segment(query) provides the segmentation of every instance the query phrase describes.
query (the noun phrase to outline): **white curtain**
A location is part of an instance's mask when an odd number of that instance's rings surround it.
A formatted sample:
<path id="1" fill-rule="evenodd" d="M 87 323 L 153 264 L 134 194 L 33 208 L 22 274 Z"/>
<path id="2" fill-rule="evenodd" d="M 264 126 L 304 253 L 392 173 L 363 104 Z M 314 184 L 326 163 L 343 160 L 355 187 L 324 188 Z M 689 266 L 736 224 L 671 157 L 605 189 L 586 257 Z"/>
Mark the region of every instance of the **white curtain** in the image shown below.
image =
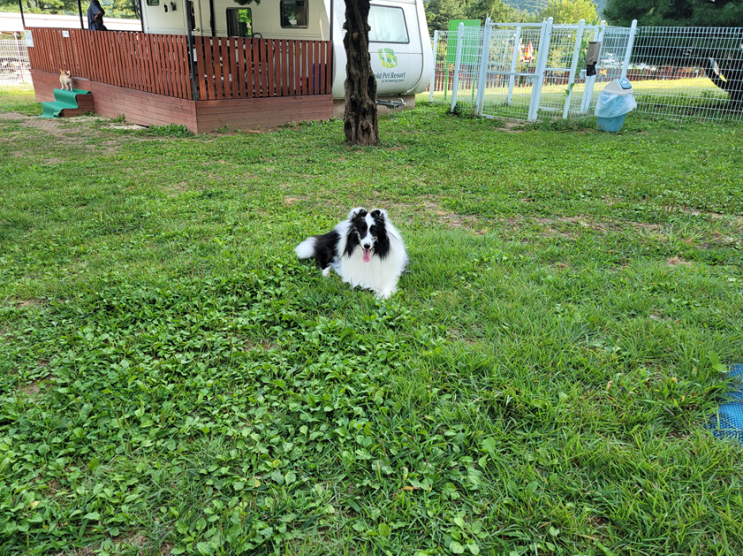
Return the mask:
<path id="1" fill-rule="evenodd" d="M 371 28 L 369 35 L 370 42 L 408 43 L 409 41 L 403 10 L 399 8 L 376 6 L 372 5 L 370 9 L 368 21 Z"/>

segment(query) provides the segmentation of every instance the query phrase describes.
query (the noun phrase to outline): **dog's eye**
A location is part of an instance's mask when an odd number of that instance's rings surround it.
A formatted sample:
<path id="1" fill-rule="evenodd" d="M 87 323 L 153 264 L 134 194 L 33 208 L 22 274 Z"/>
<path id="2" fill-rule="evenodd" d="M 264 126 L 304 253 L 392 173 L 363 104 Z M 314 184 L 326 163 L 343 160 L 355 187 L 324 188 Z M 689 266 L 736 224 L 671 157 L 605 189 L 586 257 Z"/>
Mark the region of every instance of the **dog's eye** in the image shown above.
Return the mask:
<path id="1" fill-rule="evenodd" d="M 372 234 L 376 232 L 376 228 L 375 226 L 371 226 L 369 230 L 370 230 L 370 234 L 371 232 Z"/>

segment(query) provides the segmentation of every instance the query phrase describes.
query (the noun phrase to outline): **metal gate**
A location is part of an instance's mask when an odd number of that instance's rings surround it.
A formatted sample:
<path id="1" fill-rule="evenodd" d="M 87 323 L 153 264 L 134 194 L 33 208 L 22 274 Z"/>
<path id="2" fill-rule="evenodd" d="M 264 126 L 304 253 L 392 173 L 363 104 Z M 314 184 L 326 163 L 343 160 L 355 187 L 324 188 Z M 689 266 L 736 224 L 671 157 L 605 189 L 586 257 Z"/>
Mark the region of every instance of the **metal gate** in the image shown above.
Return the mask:
<path id="1" fill-rule="evenodd" d="M 586 25 L 583 20 L 577 25 L 553 25 L 551 18 L 542 23 L 496 23 L 488 20 L 482 29 L 465 28 L 460 25 L 458 36 L 464 38 L 458 42 L 454 66 L 451 102 L 452 111 L 458 105 L 463 109 L 480 116 L 535 121 L 541 118 L 550 119 L 589 114 L 597 75 L 586 76 L 583 59 L 589 42 L 604 40 L 605 25 Z M 625 75 L 635 29 L 634 23 L 632 29 L 625 29 L 621 51 L 622 63 L 617 65 L 620 74 Z M 479 59 L 476 64 L 472 63 L 472 41 L 479 41 Z M 462 79 L 471 84 L 465 95 L 459 83 Z M 603 58 L 616 55 L 602 47 Z"/>
<path id="2" fill-rule="evenodd" d="M 27 48 L 24 41 L 15 39 L 13 40 L 0 40 L 0 89 L 13 88 L 32 89 L 32 84 L 30 71 L 30 67 Z"/>

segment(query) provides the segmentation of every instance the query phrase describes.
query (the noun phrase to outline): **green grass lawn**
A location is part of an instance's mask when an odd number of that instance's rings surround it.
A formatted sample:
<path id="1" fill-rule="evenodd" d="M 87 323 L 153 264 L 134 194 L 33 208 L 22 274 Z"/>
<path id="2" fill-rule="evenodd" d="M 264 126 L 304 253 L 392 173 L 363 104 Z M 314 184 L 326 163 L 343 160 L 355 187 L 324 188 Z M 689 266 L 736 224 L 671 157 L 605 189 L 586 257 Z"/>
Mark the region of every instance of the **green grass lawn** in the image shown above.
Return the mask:
<path id="1" fill-rule="evenodd" d="M 176 128 L 139 130 L 90 117 L 52 121 L 5 113 L 0 125 L 0 555 L 102 554 L 472 555 L 738 555 L 743 553 L 743 447 L 732 441 L 715 439 L 705 426 L 728 387 L 724 366 L 743 361 L 743 125 L 656 122 L 629 115 L 622 134 L 601 134 L 585 123 L 510 127 L 498 121 L 451 117 L 435 105 L 380 119 L 381 148 L 347 148 L 339 121 L 290 126 L 271 133 L 225 133 L 192 137 Z M 354 206 L 384 206 L 407 241 L 411 264 L 392 300 L 381 302 L 296 259 L 292 248 L 309 234 L 326 232 Z M 0 110 L 38 113 L 29 95 L 0 96 Z"/>

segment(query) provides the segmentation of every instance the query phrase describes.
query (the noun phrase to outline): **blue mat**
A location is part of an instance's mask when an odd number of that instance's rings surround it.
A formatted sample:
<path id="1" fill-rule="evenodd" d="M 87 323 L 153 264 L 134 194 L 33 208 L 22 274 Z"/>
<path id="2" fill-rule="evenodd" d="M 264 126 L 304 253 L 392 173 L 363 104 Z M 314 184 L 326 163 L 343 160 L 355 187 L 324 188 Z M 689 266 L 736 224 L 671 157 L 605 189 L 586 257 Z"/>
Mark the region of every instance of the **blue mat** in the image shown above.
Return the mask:
<path id="1" fill-rule="evenodd" d="M 731 377 L 738 377 L 733 386 L 733 390 L 728 393 L 732 400 L 721 405 L 716 414 L 711 419 L 707 427 L 713 431 L 714 436 L 722 438 L 733 438 L 743 443 L 743 365 L 737 365 L 732 367 L 730 374 Z"/>

